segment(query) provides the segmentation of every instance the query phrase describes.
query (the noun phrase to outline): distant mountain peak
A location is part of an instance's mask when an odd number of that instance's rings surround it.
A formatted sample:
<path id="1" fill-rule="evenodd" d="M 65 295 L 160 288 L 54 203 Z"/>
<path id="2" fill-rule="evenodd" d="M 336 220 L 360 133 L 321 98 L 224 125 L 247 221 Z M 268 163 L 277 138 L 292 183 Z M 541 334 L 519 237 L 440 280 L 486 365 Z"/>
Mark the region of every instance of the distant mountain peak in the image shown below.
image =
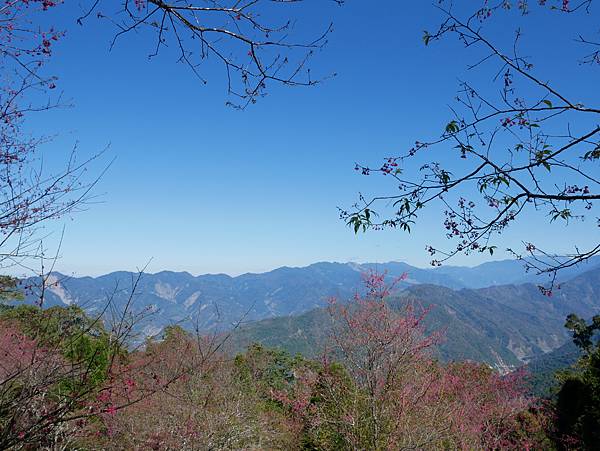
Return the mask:
<path id="1" fill-rule="evenodd" d="M 375 263 L 354 263 L 320 262 L 304 267 L 282 267 L 272 271 L 256 274 L 249 273 L 234 277 L 223 274 L 192 275 L 186 272 L 163 271 L 141 275 L 135 296 L 131 297 L 132 286 L 138 275 L 132 272 L 119 271 L 97 277 L 69 277 L 57 272 L 49 275 L 44 306 L 78 304 L 92 313 L 103 311 L 109 298 L 116 309 L 123 308 L 132 298 L 134 311 L 150 309 L 154 312 L 140 329 L 156 331 L 170 324 L 180 324 L 207 330 L 224 330 L 243 318 L 245 322 L 266 321 L 256 324 L 257 336 L 274 340 L 278 333 L 273 328 L 283 332 L 294 324 L 293 335 L 305 339 L 312 334 L 319 336 L 325 333 L 326 324 L 317 313 L 332 296 L 346 302 L 363 287 L 361 273 L 370 270 L 385 272 L 392 278 L 408 273 L 410 278 L 399 283 L 397 302 L 409 295 L 424 306 L 432 306 L 430 314 L 432 328 L 446 330 L 448 340 L 441 351 L 445 358 L 466 358 L 483 360 L 504 369 L 561 345 L 568 337 L 563 327 L 565 315 L 572 312 L 588 317 L 600 311 L 600 267 L 583 265 L 570 271 L 571 280 L 565 282 L 552 298 L 542 295 L 535 285 L 536 279 L 528 279 L 518 261 L 498 261 L 472 268 L 444 267 L 436 269 L 420 269 L 401 262 Z M 297 321 L 311 321 L 312 326 L 298 325 Z M 291 343 L 291 338 L 280 337 L 281 343 Z M 33 294 L 26 299 L 32 303 L 37 300 Z"/>

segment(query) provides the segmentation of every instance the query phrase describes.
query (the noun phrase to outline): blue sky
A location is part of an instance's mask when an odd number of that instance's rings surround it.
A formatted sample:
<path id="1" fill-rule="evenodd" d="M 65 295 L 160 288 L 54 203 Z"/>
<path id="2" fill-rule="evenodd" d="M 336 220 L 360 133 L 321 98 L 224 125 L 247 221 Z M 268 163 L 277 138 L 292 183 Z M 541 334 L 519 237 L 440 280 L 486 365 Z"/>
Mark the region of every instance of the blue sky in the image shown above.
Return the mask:
<path id="1" fill-rule="evenodd" d="M 467 55 L 453 42 L 425 48 L 421 39 L 424 29 L 433 29 L 440 16 L 429 2 L 370 2 L 351 0 L 343 7 L 324 6 L 322 2 L 306 2 L 298 26 L 319 33 L 330 19 L 336 24 L 328 46 L 312 60 L 313 73 L 339 75 L 314 88 L 271 87 L 268 96 L 243 112 L 227 107 L 223 67 L 210 61 L 203 70 L 210 82 L 205 87 L 168 51 L 149 61 L 152 45 L 144 34 L 124 37 L 109 53 L 109 44 L 114 32 L 109 23 L 91 19 L 82 28 L 74 23 L 79 11 L 75 1 L 59 7 L 52 19 L 68 33 L 58 45 L 49 70 L 59 76 L 59 86 L 74 106 L 33 118 L 30 124 L 35 131 L 57 135 L 44 151 L 55 165 L 77 141 L 82 158 L 111 145 L 104 158 L 90 169 L 92 174 L 114 158 L 114 162 L 95 189 L 99 202 L 63 221 L 48 226 L 47 245 L 51 250 L 64 223 L 65 233 L 57 269 L 66 273 L 95 275 L 115 270 L 132 270 L 152 259 L 149 271 L 167 269 L 197 274 L 259 272 L 283 265 L 299 266 L 322 260 L 378 262 L 400 259 L 419 266 L 428 266 L 425 244 L 443 244 L 440 211 L 427 211 L 414 233 L 378 232 L 356 235 L 338 219 L 337 206 L 347 207 L 356 200 L 357 193 L 384 193 L 395 189 L 385 178 L 362 177 L 353 171 L 355 162 L 376 164 L 384 157 L 400 153 L 415 140 L 437 136 L 447 122 L 458 78 L 464 76 Z M 532 49 L 544 57 L 539 66 L 565 82 L 589 85 L 590 100 L 597 100 L 594 75 L 586 68 L 574 75 L 555 60 L 570 55 L 563 42 L 552 45 L 554 18 L 546 15 L 547 21 L 510 14 L 499 19 L 490 33 L 504 33 L 527 19 Z M 533 217 L 506 235 L 507 244 L 517 242 L 541 223 Z M 483 257 L 457 258 L 455 264 L 477 264 Z M 571 230 L 585 234 L 590 230 L 577 224 Z M 563 225 L 555 225 L 552 233 L 564 233 Z M 579 25 L 568 17 L 573 33 Z M 555 242 L 550 233 L 542 241 Z"/>

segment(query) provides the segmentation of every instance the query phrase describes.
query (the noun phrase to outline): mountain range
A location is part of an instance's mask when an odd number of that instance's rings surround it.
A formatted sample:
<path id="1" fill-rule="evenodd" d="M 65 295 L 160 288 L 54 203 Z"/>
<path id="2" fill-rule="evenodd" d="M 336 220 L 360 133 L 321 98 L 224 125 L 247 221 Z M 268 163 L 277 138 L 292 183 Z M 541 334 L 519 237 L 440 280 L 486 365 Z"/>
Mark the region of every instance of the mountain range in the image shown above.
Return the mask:
<path id="1" fill-rule="evenodd" d="M 401 262 L 379 264 L 333 263 L 323 262 L 300 268 L 283 267 L 266 273 L 248 274 L 232 277 L 223 274 L 194 276 L 188 273 L 163 271 L 155 274 L 143 274 L 132 294 L 136 273 L 116 272 L 98 277 L 67 277 L 58 273 L 51 274 L 44 295 L 44 306 L 78 304 L 93 315 L 103 312 L 108 302 L 118 311 L 131 299 L 134 310 L 152 312 L 141 324 L 141 332 L 146 335 L 157 335 L 166 325 L 179 324 L 204 330 L 224 331 L 238 325 L 232 337 L 234 346 L 240 347 L 255 341 L 313 355 L 327 334 L 325 305 L 331 296 L 345 301 L 361 290 L 361 274 L 370 270 L 386 272 L 391 279 L 407 273 L 409 277 L 398 286 L 399 292 L 391 302 L 399 303 L 407 298 L 432 307 L 428 320 L 429 329 L 444 329 L 446 340 L 439 350 L 443 359 L 469 359 L 487 362 L 495 367 L 506 370 L 558 348 L 569 340 L 563 326 L 566 315 L 573 312 L 585 317 L 600 312 L 600 260 L 596 259 L 561 273 L 562 285 L 551 297 L 544 296 L 536 286 L 540 279 L 525 273 L 521 262 L 510 260 L 490 262 L 472 268 L 451 266 L 432 269 L 417 268 Z M 27 299 L 33 303 L 39 294 L 31 291 Z"/>
<path id="2" fill-rule="evenodd" d="M 403 290 L 390 302 L 393 307 L 409 300 L 431 309 L 426 321 L 429 330 L 443 330 L 445 338 L 439 349 L 442 360 L 472 360 L 485 362 L 503 371 L 507 371 L 535 359 L 560 347 L 571 340 L 564 324 L 567 314 L 574 312 L 583 317 L 590 317 L 600 312 L 600 268 L 595 268 L 568 281 L 550 297 L 543 295 L 535 284 L 501 285 L 484 288 L 452 290 L 446 287 L 426 284 L 414 285 Z M 266 345 L 282 347 L 290 351 L 311 355 L 318 354 L 328 334 L 328 312 L 321 308 L 295 316 L 271 318 L 243 325 L 233 333 L 234 348 L 241 348 L 252 342 L 260 342 Z"/>

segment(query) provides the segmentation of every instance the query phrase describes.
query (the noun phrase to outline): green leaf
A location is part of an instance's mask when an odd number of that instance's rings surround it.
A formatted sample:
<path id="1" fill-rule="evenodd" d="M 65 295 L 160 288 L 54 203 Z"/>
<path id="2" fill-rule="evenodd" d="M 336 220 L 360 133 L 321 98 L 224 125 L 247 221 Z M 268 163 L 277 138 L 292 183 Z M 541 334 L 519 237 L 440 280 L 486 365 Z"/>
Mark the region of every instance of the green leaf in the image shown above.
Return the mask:
<path id="1" fill-rule="evenodd" d="M 431 37 L 431 35 L 427 32 L 429 31 L 424 30 L 422 39 L 423 39 L 424 44 L 427 46 L 429 44 Z"/>
<path id="2" fill-rule="evenodd" d="M 442 184 L 447 185 L 450 180 L 450 175 L 448 171 L 442 170 L 440 175 L 439 178 Z"/>
<path id="3" fill-rule="evenodd" d="M 459 131 L 459 127 L 457 121 L 453 120 L 447 124 L 445 129 L 447 133 L 455 133 Z"/>
<path id="4" fill-rule="evenodd" d="M 546 99 L 546 100 L 541 101 L 549 107 L 552 108 L 553 106 L 552 102 Z"/>
<path id="5" fill-rule="evenodd" d="M 507 178 L 502 176 L 498 176 L 498 186 L 499 184 L 499 183 L 503 183 L 508 187 L 510 187 L 510 183 L 508 179 Z"/>
<path id="6" fill-rule="evenodd" d="M 595 160 L 600 159 L 600 144 L 593 150 L 589 151 L 584 154 L 583 159 L 584 160 Z"/>
<path id="7" fill-rule="evenodd" d="M 552 213 L 552 217 L 550 222 L 552 222 L 559 218 L 566 220 L 570 218 L 572 216 L 571 213 L 570 209 L 566 208 L 562 210 L 557 210 Z"/>

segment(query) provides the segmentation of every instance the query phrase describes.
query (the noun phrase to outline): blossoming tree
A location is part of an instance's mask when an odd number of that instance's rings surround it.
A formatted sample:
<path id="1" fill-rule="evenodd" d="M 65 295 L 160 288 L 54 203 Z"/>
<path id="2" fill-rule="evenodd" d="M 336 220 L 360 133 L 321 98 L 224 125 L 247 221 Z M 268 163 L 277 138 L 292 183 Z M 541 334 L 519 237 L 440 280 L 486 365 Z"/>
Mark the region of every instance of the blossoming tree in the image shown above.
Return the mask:
<path id="1" fill-rule="evenodd" d="M 538 27 L 574 46 L 571 50 L 578 58 L 553 64 L 571 64 L 571 69 L 593 74 L 600 62 L 598 38 L 593 19 L 598 17 L 597 5 L 592 0 L 572 1 L 520 1 L 502 0 L 479 2 L 479 7 L 441 0 L 437 6 L 444 19 L 434 31 L 424 31 L 423 40 L 426 46 L 454 37 L 463 46 L 470 61 L 466 79 L 462 80 L 445 126 L 437 137 L 417 140 L 411 148 L 385 159 L 382 164 L 373 166 L 357 164 L 355 169 L 365 175 L 379 174 L 388 178 L 394 187 L 393 193 L 372 197 L 361 197 L 353 208 L 341 211 L 341 217 L 357 232 L 361 230 L 390 228 L 408 231 L 417 226 L 424 209 L 437 205 L 442 207 L 442 230 L 453 245 L 448 249 L 427 245 L 432 265 L 437 266 L 458 254 L 493 253 L 500 244 L 499 236 L 520 219 L 548 221 L 581 222 L 587 236 L 597 236 L 600 220 L 593 210 L 600 198 L 600 182 L 597 169 L 600 158 L 600 110 L 597 97 L 585 87 L 585 83 L 565 83 L 557 77 L 558 71 L 544 72 L 537 67 L 552 67 L 552 52 L 522 50 L 524 40 L 538 33 L 531 22 L 516 30 L 508 42 L 506 29 L 492 31 L 496 19 L 511 21 L 511 14 L 522 14 L 525 21 L 539 20 Z M 541 248 L 533 232 L 519 243 L 509 244 L 508 252 L 523 260 L 526 269 L 550 275 L 550 283 L 541 289 L 550 295 L 557 271 L 580 263 L 600 253 L 600 243 L 577 240 L 571 251 Z M 564 15 L 565 27 L 551 25 L 552 14 Z"/>

